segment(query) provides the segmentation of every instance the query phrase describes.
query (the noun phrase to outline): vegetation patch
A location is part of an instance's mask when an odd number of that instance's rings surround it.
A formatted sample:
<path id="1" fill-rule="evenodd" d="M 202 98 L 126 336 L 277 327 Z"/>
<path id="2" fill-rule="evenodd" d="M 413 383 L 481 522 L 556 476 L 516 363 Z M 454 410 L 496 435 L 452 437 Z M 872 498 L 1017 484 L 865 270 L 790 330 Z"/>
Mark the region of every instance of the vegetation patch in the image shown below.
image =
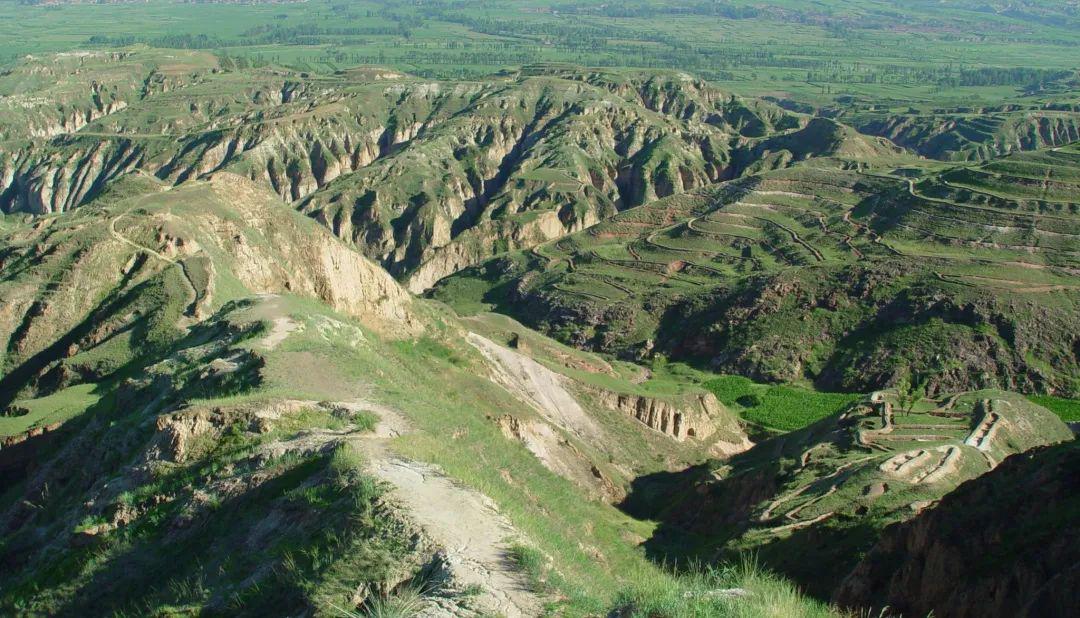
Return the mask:
<path id="1" fill-rule="evenodd" d="M 858 399 L 860 395 L 840 393 L 828 393 L 795 386 L 757 384 L 744 377 L 728 375 L 706 380 L 702 384 L 722 402 L 748 421 L 769 430 L 784 432 L 800 429 L 842 410 Z"/>

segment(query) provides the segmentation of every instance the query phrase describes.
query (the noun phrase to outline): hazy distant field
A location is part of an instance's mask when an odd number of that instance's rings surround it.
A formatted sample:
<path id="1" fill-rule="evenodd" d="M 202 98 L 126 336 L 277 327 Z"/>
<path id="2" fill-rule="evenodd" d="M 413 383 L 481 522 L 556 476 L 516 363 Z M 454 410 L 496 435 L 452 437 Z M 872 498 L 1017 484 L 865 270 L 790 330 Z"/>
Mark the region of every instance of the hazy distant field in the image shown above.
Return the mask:
<path id="1" fill-rule="evenodd" d="M 219 50 L 260 61 L 324 70 L 359 64 L 381 64 L 433 77 L 470 77 L 537 61 L 563 61 L 592 66 L 631 66 L 684 69 L 743 93 L 788 96 L 804 101 L 825 102 L 844 94 L 939 104 L 993 102 L 1019 94 L 1031 81 L 1053 78 L 1056 71 L 1076 71 L 1080 38 L 1078 7 L 1056 2 L 1029 2 L 1005 15 L 988 12 L 995 3 L 964 0 L 948 3 L 883 1 L 854 3 L 844 0 L 808 3 L 785 0 L 745 2 L 605 2 L 598 0 L 555 2 L 548 0 L 416 3 L 394 0 L 343 2 L 333 0 L 249 5 L 181 3 L 153 0 L 147 3 L 32 6 L 4 0 L 0 5 L 0 18 L 15 25 L 0 42 L 0 62 L 30 53 L 145 42 L 158 47 L 194 47 Z M 972 70 L 992 66 L 997 74 L 976 74 Z M 1038 69 L 1038 73 L 1005 71 L 1010 68 Z"/>

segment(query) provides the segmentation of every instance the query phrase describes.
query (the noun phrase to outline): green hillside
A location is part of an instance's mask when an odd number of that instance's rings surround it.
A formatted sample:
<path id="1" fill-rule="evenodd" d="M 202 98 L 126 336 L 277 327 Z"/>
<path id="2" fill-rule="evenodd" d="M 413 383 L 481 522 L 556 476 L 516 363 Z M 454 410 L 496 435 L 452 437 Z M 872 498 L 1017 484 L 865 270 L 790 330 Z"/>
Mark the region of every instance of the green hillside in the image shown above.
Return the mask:
<path id="1" fill-rule="evenodd" d="M 0 14 L 11 26 L 0 42 L 0 616 L 274 616 L 372 618 L 832 618 L 924 616 L 1003 618 L 1067 615 L 1077 601 L 1075 436 L 1080 428 L 1080 13 L 1075 0 L 628 0 L 424 0 L 6 0 Z"/>
<path id="2" fill-rule="evenodd" d="M 866 391 L 908 379 L 927 382 L 932 392 L 992 387 L 1076 397 L 1078 372 L 1075 342 L 1080 232 L 1075 177 L 1080 151 L 1072 146 L 1012 155 L 972 167 L 945 167 L 912 161 L 898 168 L 874 157 L 865 160 L 874 170 L 844 170 L 823 166 L 829 159 L 812 159 L 788 169 L 758 173 L 708 190 L 663 199 L 626 211 L 587 230 L 525 252 L 500 257 L 441 282 L 433 294 L 464 310 L 487 304 L 575 344 L 613 353 L 646 356 L 659 352 L 764 381 L 810 381 L 829 390 Z"/>

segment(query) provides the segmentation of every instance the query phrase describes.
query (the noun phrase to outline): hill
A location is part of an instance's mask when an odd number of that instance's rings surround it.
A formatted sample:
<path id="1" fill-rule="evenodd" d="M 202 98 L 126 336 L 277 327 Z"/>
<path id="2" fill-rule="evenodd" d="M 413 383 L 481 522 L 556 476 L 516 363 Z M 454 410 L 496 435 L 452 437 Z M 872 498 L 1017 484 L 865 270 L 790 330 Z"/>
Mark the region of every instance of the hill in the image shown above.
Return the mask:
<path id="1" fill-rule="evenodd" d="M 369 614 L 381 607 L 422 608 L 431 615 L 536 615 L 549 603 L 574 616 L 624 605 L 623 590 L 635 590 L 631 604 L 649 602 L 659 591 L 641 593 L 639 582 L 664 583 L 664 595 L 720 582 L 762 591 L 759 601 L 703 598 L 681 602 L 704 607 L 799 607 L 807 616 L 829 615 L 825 606 L 802 599 L 788 583 L 756 573 L 733 573 L 698 582 L 685 580 L 648 562 L 634 546 L 651 527 L 622 514 L 609 502 L 621 500 L 630 478 L 749 448 L 739 420 L 707 392 L 563 346 L 496 315 L 460 320 L 435 303 L 413 299 L 373 263 L 248 179 L 222 172 L 173 188 L 138 173 L 127 177 L 75 212 L 4 227 L 4 296 L 33 309 L 5 323 L 4 417 L 0 418 L 0 471 L 5 489 L 0 499 L 0 605 L 6 613 L 63 615 L 120 612 L 332 612 L 341 607 Z"/>
<path id="2" fill-rule="evenodd" d="M 639 479 L 623 506 L 631 513 L 658 519 L 664 524 L 645 546 L 666 560 L 715 559 L 726 554 L 752 550 L 762 563 L 794 579 L 814 594 L 828 597 L 888 524 L 910 519 L 964 482 L 995 469 L 1009 456 L 1038 446 L 1072 440 L 1072 433 L 1056 416 L 1016 395 L 997 391 L 979 391 L 901 406 L 895 393 L 879 392 L 843 412 L 804 429 L 770 439 L 731 459 L 693 468 L 680 475 L 660 474 Z M 854 608 L 869 605 L 861 599 L 847 603 Z M 972 599 L 965 600 L 966 606 L 977 607 Z"/>
<path id="3" fill-rule="evenodd" d="M 860 607 L 888 605 L 893 611 L 915 616 L 930 612 L 960 616 L 1032 616 L 1066 614 L 1076 605 L 1077 496 L 1075 471 L 1080 463 L 1076 441 L 1011 457 L 994 471 L 964 484 L 936 505 L 908 522 L 889 528 L 844 582 L 837 594 L 842 603 Z"/>
<path id="4" fill-rule="evenodd" d="M 444 280 L 432 294 L 466 311 L 479 306 L 495 307 L 572 344 L 634 358 L 660 353 L 766 381 L 809 380 L 828 390 L 866 391 L 895 384 L 906 377 L 928 380 L 931 393 L 993 387 L 1070 396 L 1077 389 L 1076 302 L 1080 230 L 1073 177 L 1080 151 L 1072 146 L 1007 156 L 973 167 L 950 167 L 918 162 L 891 168 L 889 173 L 820 167 L 827 159 L 810 159 L 791 168 L 750 175 L 719 186 L 659 200 L 622 213 L 587 230 L 527 252 L 500 257 Z"/>
<path id="5" fill-rule="evenodd" d="M 0 296 L 0 613 L 22 615 L 226 614 L 488 616 L 839 616 L 883 606 L 955 607 L 1012 576 L 1025 591 L 1050 560 L 1019 543 L 950 596 L 911 581 L 914 566 L 895 571 L 897 546 L 938 559 L 920 540 L 954 520 L 948 496 L 986 482 L 1011 487 L 1042 472 L 1012 472 L 1018 454 L 1071 439 L 1069 428 L 1037 400 L 1072 419 L 1080 385 L 1080 147 L 1074 141 L 1073 75 L 1059 68 L 915 66 L 924 50 L 894 46 L 903 59 L 883 71 L 792 54 L 826 31 L 831 45 L 878 31 L 880 7 L 840 0 L 797 11 L 784 1 L 734 6 L 490 6 L 494 19 L 426 4 L 345 5 L 316 1 L 259 8 L 202 6 L 208 14 L 233 16 L 212 35 L 183 33 L 189 23 L 172 3 L 46 9 L 174 15 L 173 30 L 115 41 L 104 30 L 94 41 L 110 49 L 24 56 L 0 74 Z M 684 45 L 716 13 L 749 29 L 801 24 L 797 41 L 754 48 L 755 62 L 796 73 L 804 95 L 829 70 L 819 95 L 797 101 L 754 74 L 761 99 L 677 70 L 493 61 L 526 44 L 542 59 L 573 48 L 590 57 L 645 42 L 649 49 L 605 63 L 671 66 L 719 45 L 708 37 Z M 928 46 L 951 40 L 982 5 L 907 8 Z M 989 36 L 1022 36 L 1017 24 L 1036 23 L 1065 49 L 1067 14 L 1029 3 L 996 20 Z M 1057 529 L 1069 505 L 1036 478 L 1048 505 L 1023 511 Z M 396 36 L 389 65 L 371 56 L 342 69 L 348 45 L 375 50 Z M 880 94 L 912 79 L 928 98 L 915 106 Z M 710 76 L 750 66 L 741 52 L 709 58 Z M 233 46 L 289 51 L 283 62 L 234 52 Z M 832 97 L 825 84 L 858 81 L 863 95 Z M 430 69 L 466 56 L 474 60 L 454 75 Z M 961 98 L 996 88 L 992 108 Z M 323 53 L 313 71 L 292 53 Z"/>
<path id="6" fill-rule="evenodd" d="M 431 82 L 388 70 L 346 71 L 324 76 L 281 69 L 229 69 L 214 55 L 198 52 L 165 55 L 149 49 L 26 60 L 0 78 L 5 104 L 16 111 L 0 129 L 1 208 L 6 212 L 50 213 L 70 210 L 88 202 L 111 180 L 137 170 L 174 184 L 228 170 L 258 181 L 363 250 L 415 290 L 423 290 L 442 277 L 493 254 L 563 236 L 630 207 L 741 175 L 770 137 L 795 131 L 810 122 L 765 102 L 734 97 L 683 73 L 590 72 L 540 66 L 478 82 Z M 828 144 L 798 157 L 833 153 Z M 79 87 L 88 80 L 96 84 L 89 98 Z"/>

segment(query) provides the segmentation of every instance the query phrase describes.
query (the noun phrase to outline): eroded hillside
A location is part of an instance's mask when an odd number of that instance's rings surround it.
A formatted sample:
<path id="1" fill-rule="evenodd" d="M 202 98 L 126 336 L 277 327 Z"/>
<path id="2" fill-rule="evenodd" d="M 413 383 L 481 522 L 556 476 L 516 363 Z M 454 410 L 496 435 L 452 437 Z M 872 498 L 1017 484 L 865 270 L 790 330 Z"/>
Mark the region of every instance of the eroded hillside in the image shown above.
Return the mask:
<path id="1" fill-rule="evenodd" d="M 910 519 L 963 483 L 996 468 L 1010 456 L 1035 447 L 1073 440 L 1072 432 L 1054 414 L 1014 394 L 997 391 L 979 391 L 945 397 L 937 401 L 902 402 L 894 392 L 878 392 L 840 414 L 800 430 L 767 441 L 732 459 L 690 469 L 680 476 L 660 475 L 639 479 L 625 504 L 629 511 L 660 519 L 664 524 L 646 545 L 660 557 L 686 559 L 686 554 L 709 560 L 743 551 L 753 551 L 762 562 L 795 579 L 817 595 L 829 596 L 888 524 Z M 896 592 L 896 600 L 905 603 L 921 597 L 920 591 Z M 870 605 L 859 600 L 850 601 L 850 606 Z M 932 609 L 937 606 L 929 604 L 916 607 Z"/>
<path id="2" fill-rule="evenodd" d="M 165 55 L 142 48 L 128 51 L 28 59 L 2 76 L 3 104 L 14 111 L 1 127 L 2 207 L 5 212 L 51 213 L 71 210 L 93 199 L 110 180 L 138 170 L 175 185 L 220 171 L 232 171 L 270 187 L 281 199 L 320 221 L 419 292 L 445 276 L 499 252 L 528 247 L 577 231 L 629 208 L 739 176 L 751 170 L 771 169 L 817 155 L 851 159 L 895 151 L 871 138 L 830 135 L 849 129 L 820 125 L 765 102 L 737 98 L 681 73 L 607 73 L 541 66 L 479 82 L 428 82 L 390 71 L 364 68 L 321 77 L 286 70 L 225 68 L 213 55 L 195 52 Z"/>
<path id="3" fill-rule="evenodd" d="M 845 604 L 876 606 L 862 582 L 890 579 L 890 601 L 916 607 L 912 583 L 859 561 L 890 523 L 923 526 L 937 499 L 1018 453 L 1072 438 L 1061 419 L 1009 390 L 1075 396 L 1079 389 L 1080 155 L 1065 119 L 1046 137 L 1009 144 L 961 125 L 859 132 L 835 118 L 790 112 L 763 100 L 735 97 L 684 73 L 588 70 L 562 65 L 532 66 L 476 81 L 433 81 L 371 67 L 320 75 L 272 67 L 251 68 L 209 53 L 135 48 L 23 59 L 0 79 L 0 394 L 0 612 L 27 615 L 158 613 L 473 616 L 836 615 L 838 610 L 804 598 L 794 584 L 751 567 L 708 569 L 746 551 L 823 600 L 849 575 Z M 705 368 L 772 382 L 802 382 L 852 392 L 901 385 L 869 396 L 830 395 L 837 403 L 791 434 L 753 423 L 740 398 L 719 399 Z M 987 159 L 961 166 L 922 159 L 881 135 L 927 154 L 933 142 L 925 131 L 972 137 L 942 145 L 941 158 Z M 893 528 L 871 556 L 903 541 L 906 528 Z M 702 573 L 671 570 L 689 558 L 705 560 Z M 1055 146 L 994 159 L 996 152 Z"/>
<path id="4" fill-rule="evenodd" d="M 1076 174 L 1080 153 L 1074 146 L 998 158 L 980 166 L 951 168 L 915 162 L 899 167 L 846 171 L 814 166 L 824 160 L 734 180 L 721 186 L 659 200 L 619 214 L 579 234 L 476 266 L 442 282 L 434 294 L 466 311 L 481 305 L 496 307 L 576 345 L 632 357 L 647 357 L 657 352 L 706 364 L 715 369 L 775 382 L 809 379 L 822 388 L 864 392 L 909 378 L 928 381 L 932 393 L 991 387 L 1068 395 L 1076 392 L 1080 370 L 1077 303 L 1080 245 Z"/>
<path id="5" fill-rule="evenodd" d="M 837 594 L 843 604 L 862 607 L 875 606 L 910 615 L 930 612 L 960 616 L 1039 616 L 1068 614 L 1076 604 L 1077 552 L 1077 470 L 1080 465 L 1077 441 L 1011 457 L 993 472 L 969 482 L 909 522 L 890 527 L 842 585 Z"/>
<path id="6" fill-rule="evenodd" d="M 636 578 L 681 586 L 676 577 L 648 563 L 634 547 L 651 529 L 614 508 L 633 478 L 750 448 L 740 420 L 702 389 L 652 378 L 633 365 L 609 361 L 556 343 L 498 315 L 460 320 L 435 303 L 413 299 L 382 269 L 247 178 L 221 172 L 174 187 L 140 174 L 127 177 L 75 212 L 11 225 L 4 229 L 4 298 L 27 311 L 1 326 L 6 346 L 0 456 L 0 564 L 4 564 L 0 606 L 13 613 L 64 615 L 137 611 L 333 613 L 338 608 L 371 613 L 387 602 L 430 616 L 490 615 L 535 616 L 552 602 L 579 616 L 604 606 Z M 784 588 L 813 615 L 827 613 Z M 702 600 L 717 607 L 736 601 Z"/>

